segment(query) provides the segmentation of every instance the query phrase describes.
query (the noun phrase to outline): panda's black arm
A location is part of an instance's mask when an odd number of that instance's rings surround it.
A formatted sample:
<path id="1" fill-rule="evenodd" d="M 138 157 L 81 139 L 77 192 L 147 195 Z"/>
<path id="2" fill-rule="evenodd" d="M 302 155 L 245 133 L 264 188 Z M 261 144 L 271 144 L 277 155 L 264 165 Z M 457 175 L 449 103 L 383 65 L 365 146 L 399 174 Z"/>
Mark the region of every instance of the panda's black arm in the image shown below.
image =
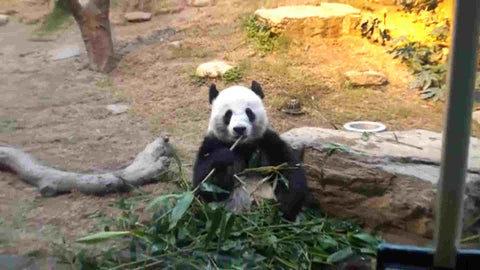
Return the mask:
<path id="1" fill-rule="evenodd" d="M 296 217 L 301 210 L 308 192 L 308 189 L 305 172 L 302 166 L 298 166 L 301 162 L 295 156 L 290 146 L 284 141 L 280 137 L 277 133 L 272 130 L 268 129 L 260 141 L 259 145 L 263 153 L 265 153 L 269 162 L 270 163 L 275 166 L 283 163 L 287 163 L 289 167 L 298 167 L 294 169 L 287 169 L 282 172 L 283 176 L 288 180 L 288 187 L 279 183 L 276 188 L 275 193 L 280 204 L 280 209 L 287 220 L 295 220 Z"/>
<path id="2" fill-rule="evenodd" d="M 226 174 L 226 167 L 233 164 L 235 157 L 226 144 L 215 138 L 206 136 L 200 147 L 197 155 L 193 173 L 193 186 L 196 187 L 200 184 L 214 167 L 216 170 L 209 180 L 226 190 L 230 191 L 233 187 L 232 183 L 227 183 L 229 179 Z M 205 201 L 224 200 L 229 195 L 224 193 L 220 194 L 213 194 L 209 192 L 199 191 L 197 192 Z"/>

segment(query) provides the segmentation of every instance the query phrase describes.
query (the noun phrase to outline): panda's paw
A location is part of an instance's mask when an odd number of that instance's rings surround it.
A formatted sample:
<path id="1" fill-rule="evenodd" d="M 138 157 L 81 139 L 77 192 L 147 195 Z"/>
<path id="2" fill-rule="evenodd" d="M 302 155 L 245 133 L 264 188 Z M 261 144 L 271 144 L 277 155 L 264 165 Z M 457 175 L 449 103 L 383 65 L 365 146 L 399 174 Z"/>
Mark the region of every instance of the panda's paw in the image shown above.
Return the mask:
<path id="1" fill-rule="evenodd" d="M 227 148 L 223 148 L 215 151 L 211 153 L 211 157 L 212 165 L 215 168 L 221 167 L 228 166 L 233 164 L 236 158 L 235 154 L 229 149 Z"/>
<path id="2" fill-rule="evenodd" d="M 280 207 L 280 211 L 282 212 L 283 219 L 284 218 L 289 221 L 295 221 L 295 220 L 297 216 L 301 211 L 305 199 L 305 195 L 307 195 L 302 192 L 292 192 L 288 194 L 282 194 L 284 195 L 279 198 Z"/>

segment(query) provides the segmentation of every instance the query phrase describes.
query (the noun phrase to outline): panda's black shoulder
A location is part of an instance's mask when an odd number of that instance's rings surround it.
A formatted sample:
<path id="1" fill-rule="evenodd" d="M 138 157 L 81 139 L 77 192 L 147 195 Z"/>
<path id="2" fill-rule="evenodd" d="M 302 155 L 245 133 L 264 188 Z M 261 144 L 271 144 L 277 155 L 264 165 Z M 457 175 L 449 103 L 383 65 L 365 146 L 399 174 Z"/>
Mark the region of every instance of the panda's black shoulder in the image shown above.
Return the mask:
<path id="1" fill-rule="evenodd" d="M 261 138 L 257 141 L 257 144 L 261 145 L 267 143 L 277 143 L 281 140 L 280 136 L 272 127 L 268 127 Z"/>

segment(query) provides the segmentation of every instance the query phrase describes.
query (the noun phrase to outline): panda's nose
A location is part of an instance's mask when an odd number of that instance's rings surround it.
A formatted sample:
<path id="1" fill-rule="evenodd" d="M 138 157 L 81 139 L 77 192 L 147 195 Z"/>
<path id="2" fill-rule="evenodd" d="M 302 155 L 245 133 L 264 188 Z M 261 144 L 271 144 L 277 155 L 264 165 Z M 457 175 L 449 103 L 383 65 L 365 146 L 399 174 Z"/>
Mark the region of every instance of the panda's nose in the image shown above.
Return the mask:
<path id="1" fill-rule="evenodd" d="M 241 135 L 240 136 L 245 134 L 246 128 L 247 127 L 241 126 L 236 126 L 238 127 L 234 127 L 233 129 L 237 135 Z"/>

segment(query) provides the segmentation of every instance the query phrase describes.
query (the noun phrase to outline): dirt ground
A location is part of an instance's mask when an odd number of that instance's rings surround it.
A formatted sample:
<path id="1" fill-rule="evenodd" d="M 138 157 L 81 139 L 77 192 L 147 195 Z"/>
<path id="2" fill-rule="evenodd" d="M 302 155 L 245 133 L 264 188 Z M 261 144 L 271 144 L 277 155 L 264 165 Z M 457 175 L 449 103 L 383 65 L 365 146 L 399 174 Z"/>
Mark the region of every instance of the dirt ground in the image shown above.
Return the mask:
<path id="1" fill-rule="evenodd" d="M 151 21 L 138 24 L 119 23 L 114 25 L 116 40 L 127 43 L 171 26 L 177 33 L 153 45 L 138 49 L 124 57 L 117 70 L 108 75 L 94 73 L 86 68 L 85 56 L 57 61 L 51 60 L 50 53 L 56 48 L 73 45 L 83 46 L 78 29 L 73 25 L 56 40 L 39 42 L 29 39 L 31 28 L 12 21 L 0 29 L 0 144 L 20 147 L 46 163 L 68 170 L 88 170 L 99 171 L 119 168 L 131 162 L 137 153 L 156 137 L 168 133 L 171 137 L 171 143 L 178 149 L 186 167 L 190 168 L 195 152 L 206 129 L 209 112 L 207 85 L 214 81 L 220 90 L 229 85 L 222 80 L 212 80 L 200 86 L 194 83 L 191 75 L 200 63 L 213 59 L 222 59 L 240 66 L 244 76 L 241 84 L 249 85 L 253 79 L 262 83 L 266 97 L 265 102 L 273 126 L 280 132 L 299 126 L 340 127 L 347 121 L 358 120 L 383 121 L 391 131 L 419 128 L 440 131 L 442 126 L 443 103 L 434 103 L 421 100 L 416 91 L 406 88 L 412 78 L 405 66 L 391 58 L 383 48 L 358 37 L 346 37 L 326 41 L 312 48 L 299 41 L 292 41 L 287 49 L 263 56 L 246 40 L 239 16 L 255 10 L 255 1 L 216 1 L 216 5 L 199 8 L 186 7 L 178 13 L 154 16 Z M 34 252 L 48 253 L 50 242 L 70 241 L 96 228 L 101 218 L 94 214 L 99 211 L 107 217 L 117 215 L 118 211 L 108 205 L 129 194 L 116 194 L 100 197 L 90 196 L 74 193 L 54 198 L 42 198 L 36 190 L 10 174 L 0 173 L 0 253 L 23 254 Z M 390 82 L 386 87 L 351 89 L 344 84 L 344 71 L 370 69 L 385 72 Z M 303 102 L 307 114 L 295 117 L 284 114 L 277 109 L 290 97 L 297 97 Z M 126 114 L 113 115 L 105 107 L 116 102 L 132 106 Z M 173 186 L 160 183 L 143 187 L 145 191 L 160 194 Z M 179 41 L 183 44 L 180 48 L 172 46 L 171 41 Z M 474 135 L 480 135 L 480 126 L 473 126 Z M 120 10 L 113 8 L 112 16 L 120 16 Z M 18 18 L 26 15 L 20 12 Z"/>
<path id="2" fill-rule="evenodd" d="M 75 45 L 83 46 L 77 27 L 72 27 L 57 40 L 53 42 L 37 42 L 29 40 L 29 29 L 15 22 L 11 22 L 0 29 L 0 59 L 0 94 L 0 144 L 21 147 L 42 161 L 63 169 L 83 171 L 87 170 L 100 171 L 120 168 L 133 160 L 137 153 L 157 137 L 150 132 L 145 118 L 136 116 L 133 112 L 115 115 L 107 110 L 106 105 L 119 103 L 130 104 L 130 98 L 122 90 L 106 83 L 110 81 L 108 76 L 89 71 L 86 67 L 83 57 L 57 61 L 51 60 L 51 52 L 58 48 Z M 0 253 L 26 254 L 33 251 L 48 252 L 50 241 L 61 242 L 63 237 L 68 240 L 74 239 L 90 230 L 100 220 L 93 218 L 87 218 L 89 214 L 100 211 L 106 215 L 118 213 L 108 206 L 113 201 L 124 195 L 111 195 L 102 197 L 86 196 L 76 193 L 54 198 L 42 198 L 34 188 L 22 182 L 15 176 L 0 172 Z M 145 187 L 148 192 L 159 193 L 168 188 L 165 183 Z"/>

